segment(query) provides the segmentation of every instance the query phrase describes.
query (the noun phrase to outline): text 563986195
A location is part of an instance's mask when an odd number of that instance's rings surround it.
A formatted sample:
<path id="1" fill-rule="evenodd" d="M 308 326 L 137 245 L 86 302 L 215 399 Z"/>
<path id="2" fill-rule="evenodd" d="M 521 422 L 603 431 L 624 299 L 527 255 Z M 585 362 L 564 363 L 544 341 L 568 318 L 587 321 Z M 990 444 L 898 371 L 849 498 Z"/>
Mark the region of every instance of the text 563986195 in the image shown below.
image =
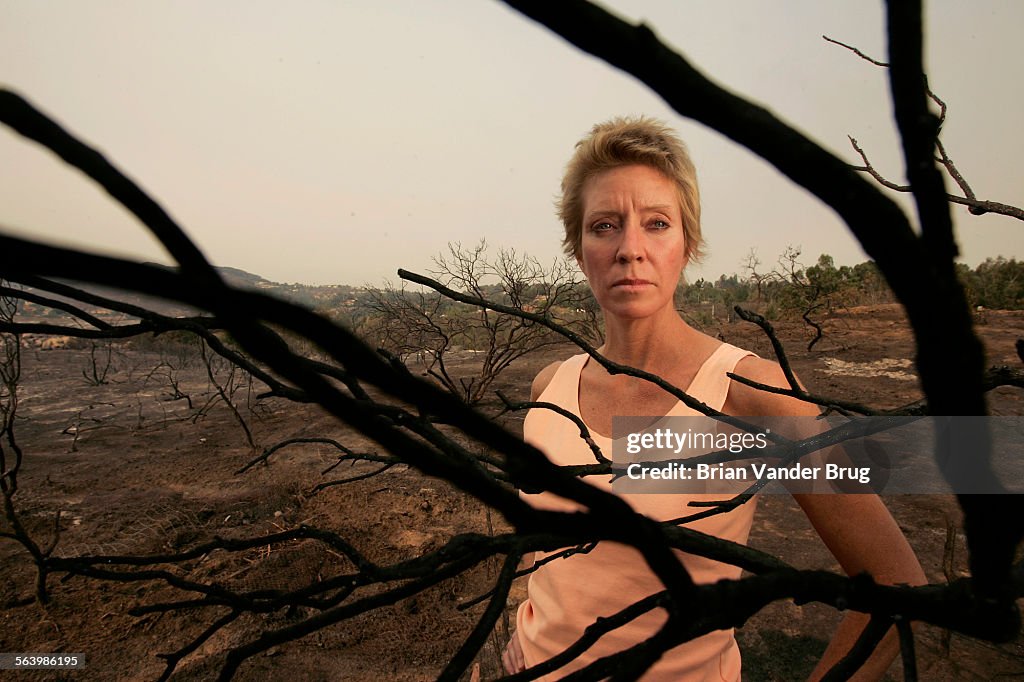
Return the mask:
<path id="1" fill-rule="evenodd" d="M 60 669 L 80 669 L 85 667 L 85 658 L 83 654 L 26 653 L 0 653 L 0 670 L 37 670 Z"/>

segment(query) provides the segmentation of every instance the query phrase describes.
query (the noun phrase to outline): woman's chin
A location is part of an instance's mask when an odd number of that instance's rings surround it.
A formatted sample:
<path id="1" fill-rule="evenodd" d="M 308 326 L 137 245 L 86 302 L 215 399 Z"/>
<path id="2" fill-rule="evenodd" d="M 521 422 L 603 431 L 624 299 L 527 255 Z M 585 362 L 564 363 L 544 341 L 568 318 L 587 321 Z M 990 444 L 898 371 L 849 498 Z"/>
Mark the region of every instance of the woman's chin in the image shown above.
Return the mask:
<path id="1" fill-rule="evenodd" d="M 636 302 L 632 303 L 625 303 L 617 305 L 610 305 L 604 308 L 605 318 L 616 318 L 625 321 L 636 321 L 656 317 L 664 312 L 663 306 L 655 305 L 649 302 Z"/>

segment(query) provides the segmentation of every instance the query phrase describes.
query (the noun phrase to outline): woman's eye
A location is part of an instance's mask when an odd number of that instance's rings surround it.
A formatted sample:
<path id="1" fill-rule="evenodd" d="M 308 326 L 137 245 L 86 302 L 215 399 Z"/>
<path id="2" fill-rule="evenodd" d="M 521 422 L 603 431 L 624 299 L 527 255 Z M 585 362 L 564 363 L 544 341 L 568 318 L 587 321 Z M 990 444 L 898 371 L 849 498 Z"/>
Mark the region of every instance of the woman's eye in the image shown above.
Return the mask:
<path id="1" fill-rule="evenodd" d="M 615 228 L 611 223 L 607 222 L 600 222 L 593 225 L 592 230 L 596 232 L 607 231 Z"/>
<path id="2" fill-rule="evenodd" d="M 652 227 L 656 229 L 665 229 L 669 227 L 669 223 L 664 220 L 658 219 L 651 222 Z"/>

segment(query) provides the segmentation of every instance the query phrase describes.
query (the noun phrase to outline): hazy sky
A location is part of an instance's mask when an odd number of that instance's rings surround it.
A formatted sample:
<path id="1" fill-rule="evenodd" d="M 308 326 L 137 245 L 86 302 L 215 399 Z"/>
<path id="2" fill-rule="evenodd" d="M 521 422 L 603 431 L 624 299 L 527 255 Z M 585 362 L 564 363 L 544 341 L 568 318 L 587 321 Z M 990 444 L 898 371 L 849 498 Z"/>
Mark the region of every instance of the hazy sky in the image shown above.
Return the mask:
<path id="1" fill-rule="evenodd" d="M 283 282 L 379 284 L 401 267 L 423 272 L 450 241 L 514 247 L 547 261 L 559 255 L 560 227 L 551 205 L 574 142 L 596 122 L 614 115 L 644 113 L 664 118 L 686 138 L 698 167 L 710 256 L 689 278 L 735 272 L 752 246 L 768 264 L 788 245 L 801 246 L 808 264 L 827 251 L 840 263 L 860 262 L 865 256 L 829 210 L 740 147 L 675 114 L 639 84 L 492 0 L 228 1 L 0 0 L 0 83 L 19 92 L 105 154 L 163 204 L 212 260 Z M 627 18 L 645 21 L 716 81 L 763 104 L 845 159 L 856 161 L 846 135 L 857 137 L 880 171 L 902 182 L 884 71 L 821 39 L 824 33 L 884 59 L 882 8 L 879 2 L 616 0 L 605 5 Z M 943 140 L 979 197 L 1020 205 L 1024 200 L 1023 49 L 1024 1 L 948 0 L 928 3 L 927 61 L 932 87 L 950 106 Z M 4 129 L 0 133 L 0 227 L 18 234 L 146 260 L 168 261 L 164 252 L 141 226 L 81 175 Z M 954 212 L 965 261 L 972 265 L 991 255 L 1024 258 L 1024 223 L 999 216 L 972 217 L 959 208 Z"/>

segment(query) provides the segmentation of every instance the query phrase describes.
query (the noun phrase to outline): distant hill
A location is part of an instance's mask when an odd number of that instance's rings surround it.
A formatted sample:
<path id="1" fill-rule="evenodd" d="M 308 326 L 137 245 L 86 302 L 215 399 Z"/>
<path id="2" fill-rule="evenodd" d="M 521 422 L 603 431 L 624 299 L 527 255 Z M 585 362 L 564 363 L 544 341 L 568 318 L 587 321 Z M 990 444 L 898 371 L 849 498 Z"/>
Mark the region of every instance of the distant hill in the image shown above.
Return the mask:
<path id="1" fill-rule="evenodd" d="M 335 309 L 352 303 L 354 298 L 361 292 L 361 288 L 344 285 L 314 286 L 299 284 L 286 284 L 273 282 L 259 275 L 235 267 L 219 266 L 215 268 L 228 285 L 241 289 L 256 290 L 313 309 Z M 180 303 L 113 288 L 70 281 L 65 281 L 66 284 L 92 294 L 147 309 L 162 315 L 172 316 L 193 315 L 199 312 Z M 64 313 L 34 304 L 29 304 L 21 311 L 32 318 L 43 319 L 62 318 Z M 108 311 L 86 305 L 85 310 L 104 317 L 115 319 Z M 171 270 L 176 268 L 156 263 L 144 263 L 149 266 Z M 63 298 L 39 290 L 41 295 L 53 298 Z"/>
<path id="2" fill-rule="evenodd" d="M 244 288 L 264 288 L 277 285 L 262 277 L 237 268 L 226 266 L 215 266 L 215 270 L 220 274 L 229 285 Z M 151 262 L 147 262 L 142 265 L 170 270 L 174 270 L 177 268 L 170 266 Z"/>
<path id="3" fill-rule="evenodd" d="M 109 298 L 141 307 L 144 307 L 164 315 L 178 315 L 197 314 L 197 311 L 180 303 L 116 289 L 91 285 L 77 285 L 84 290 Z M 273 293 L 276 288 L 283 286 L 269 281 L 262 277 L 237 268 L 216 266 L 216 270 L 230 286 L 245 289 L 257 289 Z M 175 267 L 150 262 L 145 265 L 176 271 Z"/>
<path id="4" fill-rule="evenodd" d="M 270 281 L 258 275 L 253 274 L 237 268 L 224 266 L 215 268 L 230 286 L 245 288 L 266 288 L 269 286 L 281 286 L 276 283 Z"/>

